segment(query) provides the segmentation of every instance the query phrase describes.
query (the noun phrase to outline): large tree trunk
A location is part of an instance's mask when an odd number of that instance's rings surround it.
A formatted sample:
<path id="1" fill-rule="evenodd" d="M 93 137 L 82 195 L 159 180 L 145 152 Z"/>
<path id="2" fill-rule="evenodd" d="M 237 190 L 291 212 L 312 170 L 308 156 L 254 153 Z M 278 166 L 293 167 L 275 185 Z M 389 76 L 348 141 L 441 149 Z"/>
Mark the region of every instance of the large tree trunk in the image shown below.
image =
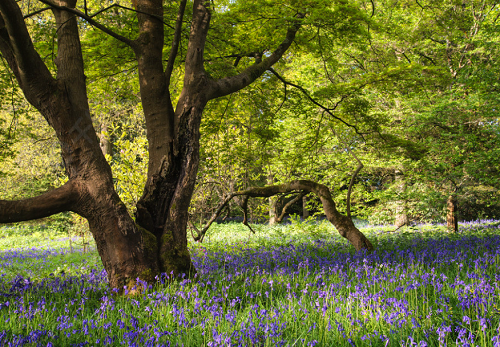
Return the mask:
<path id="1" fill-rule="evenodd" d="M 0 201 L 0 222 L 13 222 L 39 218 L 63 211 L 73 211 L 86 218 L 96 243 L 98 251 L 108 275 L 109 282 L 112 287 L 121 289 L 125 286 L 133 287 L 137 276 L 150 282 L 158 272 L 156 257 L 151 257 L 150 249 L 155 248 L 154 244 L 148 243 L 148 233 L 139 231 L 114 189 L 111 170 L 102 153 L 95 130 L 92 125 L 87 97 L 84 71 L 76 17 L 68 12 L 57 8 L 52 9 L 57 22 L 58 52 L 56 60 L 57 70 L 57 80 L 52 77 L 34 49 L 25 27 L 21 12 L 13 1 L 2 1 L 0 5 L 0 48 L 14 73 L 28 101 L 36 107 L 54 129 L 61 144 L 62 156 L 69 181 L 62 187 L 38 197 L 19 201 Z M 76 1 L 61 2 L 62 5 L 74 8 Z"/>
<path id="2" fill-rule="evenodd" d="M 453 195 L 449 195 L 447 201 L 447 229 L 452 232 L 458 232 L 458 206 L 456 197 Z"/>
<path id="3" fill-rule="evenodd" d="M 181 2 L 176 31 L 169 59 L 165 73 L 161 73 L 163 30 L 162 23 L 152 16 L 138 15 L 143 40 L 139 40 L 135 50 L 139 64 L 141 93 L 146 121 L 149 146 L 149 154 L 148 179 L 142 196 L 137 205 L 136 222 L 154 235 L 158 243 L 160 270 L 169 273 L 194 273 L 187 245 L 187 232 L 188 210 L 194 188 L 199 160 L 199 130 L 203 109 L 209 100 L 233 93 L 249 85 L 279 59 L 290 45 L 300 25 L 295 22 L 288 31 L 284 42 L 264 60 L 260 60 L 237 75 L 214 81 L 205 73 L 203 55 L 210 19 L 209 5 L 207 0 L 195 0 L 193 4 L 193 16 L 185 63 L 184 85 L 176 109 L 172 108 L 168 87 L 173 67 L 173 63 L 180 38 L 183 8 L 186 1 Z M 162 16 L 161 0 L 138 2 L 138 10 Z M 154 60 L 158 65 L 150 64 Z"/>

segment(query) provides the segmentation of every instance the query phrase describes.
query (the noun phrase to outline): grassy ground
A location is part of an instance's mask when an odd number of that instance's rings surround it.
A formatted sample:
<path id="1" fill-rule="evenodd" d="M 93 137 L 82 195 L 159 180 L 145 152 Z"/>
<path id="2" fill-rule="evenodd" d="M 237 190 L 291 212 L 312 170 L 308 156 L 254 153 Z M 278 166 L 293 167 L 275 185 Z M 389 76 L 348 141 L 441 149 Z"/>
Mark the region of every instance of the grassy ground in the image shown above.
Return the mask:
<path id="1" fill-rule="evenodd" d="M 165 276 L 155 287 L 151 287 L 140 297 L 118 297 L 109 291 L 98 255 L 93 251 L 84 254 L 73 242 L 71 252 L 68 238 L 49 230 L 0 228 L 0 345 L 55 346 L 176 346 L 477 346 L 500 346 L 500 230 L 498 222 L 489 221 L 461 224 L 459 234 L 448 234 L 439 226 L 417 226 L 389 234 L 379 226 L 362 229 L 375 245 L 376 251 L 370 254 L 354 253 L 348 243 L 339 237 L 328 223 L 307 223 L 297 221 L 287 226 L 255 226 L 256 234 L 252 235 L 240 224 L 215 225 L 203 244 L 192 243 L 190 247 L 198 273 L 194 280 L 173 281 Z"/>

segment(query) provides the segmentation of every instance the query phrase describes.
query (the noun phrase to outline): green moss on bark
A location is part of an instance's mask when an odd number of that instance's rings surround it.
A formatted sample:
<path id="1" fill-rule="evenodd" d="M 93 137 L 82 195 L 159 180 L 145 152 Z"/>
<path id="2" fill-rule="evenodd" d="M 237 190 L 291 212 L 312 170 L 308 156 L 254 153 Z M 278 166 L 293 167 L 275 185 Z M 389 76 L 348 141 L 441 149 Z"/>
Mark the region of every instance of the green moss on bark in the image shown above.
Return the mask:
<path id="1" fill-rule="evenodd" d="M 141 234 L 144 245 L 145 250 L 147 255 L 154 255 L 155 257 L 158 252 L 158 245 L 156 237 L 150 232 L 144 228 L 137 224 L 136 225 L 136 226 L 138 230 Z"/>
<path id="2" fill-rule="evenodd" d="M 192 264 L 189 251 L 186 246 L 174 244 L 174 240 L 172 235 L 166 232 L 161 238 L 161 246 L 160 259 L 163 270 L 169 275 L 172 271 L 175 277 L 176 276 L 181 273 L 184 273 L 189 276 L 195 273 L 195 270 Z"/>

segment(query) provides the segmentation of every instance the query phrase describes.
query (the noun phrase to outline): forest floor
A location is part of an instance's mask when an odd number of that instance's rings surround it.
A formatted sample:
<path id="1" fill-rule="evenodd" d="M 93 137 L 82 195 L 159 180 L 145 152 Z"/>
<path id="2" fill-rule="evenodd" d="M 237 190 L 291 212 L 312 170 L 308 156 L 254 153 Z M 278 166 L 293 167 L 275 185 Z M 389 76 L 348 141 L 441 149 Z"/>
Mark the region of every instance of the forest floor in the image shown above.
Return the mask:
<path id="1" fill-rule="evenodd" d="M 150 286 L 142 295 L 118 297 L 109 290 L 99 257 L 92 246 L 84 252 L 79 240 L 49 229 L 10 227 L 0 227 L 0 346 L 305 346 L 500 346 L 500 223 L 496 221 L 480 221 L 460 224 L 458 233 L 450 234 L 440 225 L 420 225 L 390 233 L 388 228 L 368 226 L 362 229 L 377 249 L 370 254 L 358 253 L 326 222 L 301 222 L 297 220 L 289 225 L 272 227 L 255 224 L 256 235 L 240 224 L 214 224 L 204 243 L 191 242 L 190 247 L 197 274 L 194 279 L 172 280 L 165 275 L 154 287 Z"/>

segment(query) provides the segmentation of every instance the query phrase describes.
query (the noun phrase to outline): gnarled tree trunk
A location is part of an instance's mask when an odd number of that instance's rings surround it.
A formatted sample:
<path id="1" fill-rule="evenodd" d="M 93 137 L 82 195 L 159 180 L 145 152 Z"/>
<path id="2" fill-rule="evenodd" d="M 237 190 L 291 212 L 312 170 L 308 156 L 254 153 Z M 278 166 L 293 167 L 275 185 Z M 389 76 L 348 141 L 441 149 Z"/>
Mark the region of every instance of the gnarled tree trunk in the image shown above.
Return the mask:
<path id="1" fill-rule="evenodd" d="M 69 180 L 64 186 L 37 197 L 19 201 L 0 201 L 0 222 L 13 222 L 39 218 L 65 211 L 73 211 L 87 219 L 112 287 L 134 286 L 137 276 L 151 281 L 158 272 L 157 260 L 149 256 L 146 233 L 140 232 L 115 191 L 110 168 L 104 157 L 90 116 L 76 16 L 59 8 L 52 9 L 58 28 L 57 80 L 53 78 L 34 49 L 25 26 L 21 12 L 14 1 L 3 1 L 0 5 L 0 48 L 9 65 L 14 73 L 29 102 L 36 107 L 54 129 L 61 144 L 61 151 L 67 175 Z M 76 5 L 76 1 L 60 2 L 64 5 L 72 8 Z"/>
<path id="2" fill-rule="evenodd" d="M 51 8 L 57 23 L 57 78 L 53 77 L 35 49 L 16 0 L 0 0 L 0 50 L 14 74 L 28 101 L 37 108 L 54 130 L 61 144 L 64 163 L 69 181 L 63 186 L 38 197 L 19 201 L 0 201 L 0 224 L 40 218 L 64 211 L 73 211 L 87 219 L 111 286 L 120 289 L 134 287 L 137 277 L 151 283 L 160 272 L 177 274 L 194 272 L 187 246 L 186 228 L 188 220 L 188 209 L 194 187 L 199 161 L 200 124 L 203 110 L 209 100 L 233 93 L 251 84 L 280 59 L 292 43 L 299 28 L 302 14 L 297 14 L 280 45 L 263 59 L 259 54 L 255 54 L 255 63 L 232 76 L 216 80 L 205 74 L 203 54 L 211 16 L 208 0 L 195 0 L 186 55 L 183 88 L 175 109 L 170 96 L 169 84 L 180 43 L 187 0 L 180 0 L 169 58 L 164 67 L 164 25 L 162 0 L 138 0 L 133 2 L 137 11 L 138 35 L 136 39 L 125 38 L 97 22 L 94 18 L 76 9 L 77 0 L 41 0 Z M 87 22 L 131 47 L 137 59 L 142 103 L 146 123 L 149 148 L 148 176 L 143 194 L 138 203 L 135 223 L 115 191 L 110 167 L 105 159 L 91 119 L 87 96 L 83 61 L 78 29 L 77 17 L 81 17 Z"/>

